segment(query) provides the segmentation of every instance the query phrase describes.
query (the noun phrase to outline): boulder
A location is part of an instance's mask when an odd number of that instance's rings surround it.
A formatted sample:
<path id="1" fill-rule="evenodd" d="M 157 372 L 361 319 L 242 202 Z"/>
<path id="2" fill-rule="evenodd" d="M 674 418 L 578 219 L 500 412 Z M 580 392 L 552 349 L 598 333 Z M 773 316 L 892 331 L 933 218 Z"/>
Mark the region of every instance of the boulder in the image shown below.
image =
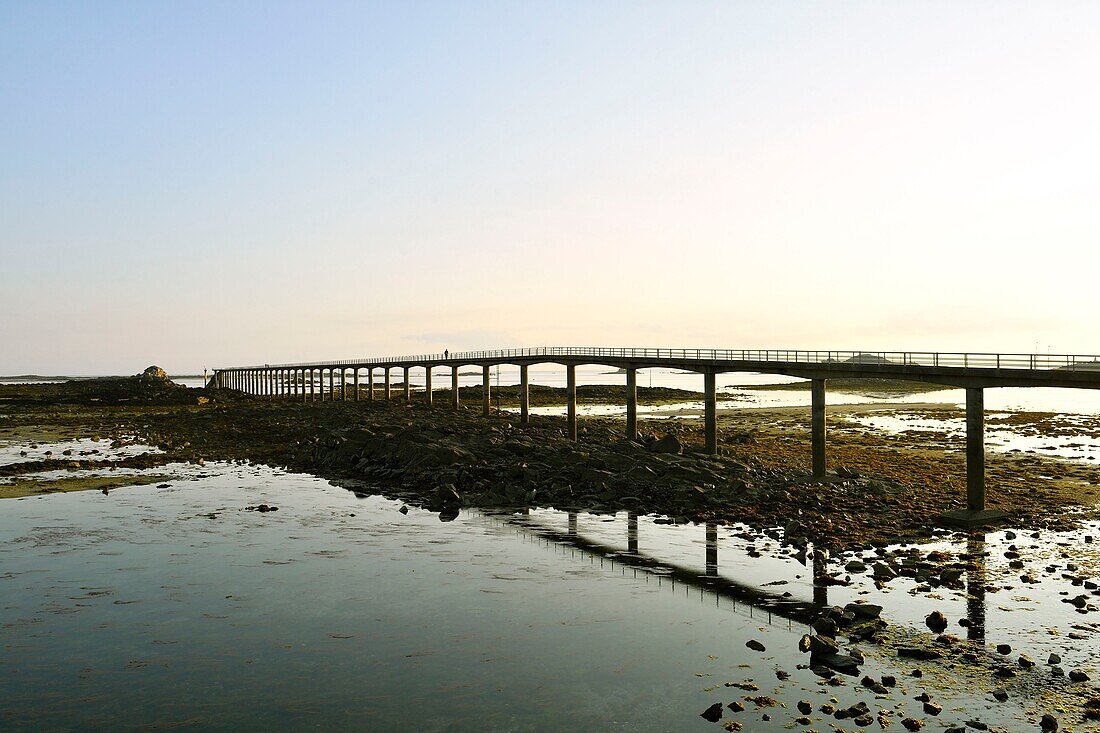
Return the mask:
<path id="1" fill-rule="evenodd" d="M 683 450 L 683 446 L 679 440 L 675 435 L 666 435 L 648 446 L 650 450 L 657 453 L 681 454 Z"/>

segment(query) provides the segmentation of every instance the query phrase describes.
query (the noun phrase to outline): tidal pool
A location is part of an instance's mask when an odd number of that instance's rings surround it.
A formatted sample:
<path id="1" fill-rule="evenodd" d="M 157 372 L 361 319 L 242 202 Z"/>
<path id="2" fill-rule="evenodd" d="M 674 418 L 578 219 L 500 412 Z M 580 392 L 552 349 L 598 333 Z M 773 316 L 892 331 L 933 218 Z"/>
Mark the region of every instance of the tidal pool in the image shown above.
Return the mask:
<path id="1" fill-rule="evenodd" d="M 850 587 L 814 588 L 811 571 L 777 541 L 734 527 L 659 524 L 656 517 L 605 516 L 536 510 L 519 514 L 464 511 L 451 523 L 401 502 L 350 491 L 317 478 L 256 466 L 221 464 L 192 468 L 166 488 L 148 486 L 5 500 L 0 516 L 0 730 L 180 730 L 563 731 L 718 731 L 733 720 L 754 732 L 795 728 L 798 701 L 813 702 L 812 729 L 856 728 L 818 711 L 831 697 L 842 707 L 865 701 L 899 726 L 903 716 L 926 718 L 914 697 L 927 690 L 945 709 L 927 730 L 977 718 L 1001 730 L 1037 730 L 1036 713 L 1048 691 L 1039 655 L 1059 648 L 1068 666 L 1088 666 L 1096 656 L 1095 623 L 1059 600 L 1058 583 L 979 594 L 988 643 L 1006 640 L 1040 660 L 1040 671 L 1008 683 L 1009 701 L 996 703 L 986 669 L 936 671 L 867 643 L 861 675 L 897 675 L 899 686 L 877 698 L 853 676 L 833 687 L 809 670 L 797 644 L 818 606 L 863 598 L 886 606 L 883 616 L 905 637 L 919 634 L 923 613 L 940 608 L 954 621 L 978 608 L 975 593 L 941 589 L 930 597 L 905 577 L 880 590 L 865 576 L 853 576 Z M 995 557 L 1008 540 L 998 533 L 983 540 L 991 560 L 980 581 L 983 588 L 1017 572 Z M 698 716 L 709 705 L 739 700 L 747 709 L 711 724 Z M 1035 550 L 1035 563 L 1066 562 L 1051 555 L 1061 537 L 1015 543 Z M 1048 633 L 1085 629 L 1068 650 Z M 937 547 L 966 552 L 967 539 L 946 535 Z M 1095 570 L 1095 556 L 1087 552 L 1076 561 Z M 924 679 L 905 676 L 923 666 Z M 966 642 L 985 648 L 985 637 Z"/>

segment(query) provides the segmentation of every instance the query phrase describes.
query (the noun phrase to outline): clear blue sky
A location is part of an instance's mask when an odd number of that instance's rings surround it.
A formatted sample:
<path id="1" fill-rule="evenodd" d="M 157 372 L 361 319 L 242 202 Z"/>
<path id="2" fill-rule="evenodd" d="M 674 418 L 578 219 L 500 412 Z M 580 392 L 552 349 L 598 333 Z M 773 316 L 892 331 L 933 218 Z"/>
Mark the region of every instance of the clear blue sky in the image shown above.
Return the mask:
<path id="1" fill-rule="evenodd" d="M 1100 352 L 1100 43 L 1100 3 L 977 2 L 390 2 L 0 2 L 0 373 L 133 373 L 154 362 L 178 373 L 208 366 L 519 345 L 651 345 Z"/>

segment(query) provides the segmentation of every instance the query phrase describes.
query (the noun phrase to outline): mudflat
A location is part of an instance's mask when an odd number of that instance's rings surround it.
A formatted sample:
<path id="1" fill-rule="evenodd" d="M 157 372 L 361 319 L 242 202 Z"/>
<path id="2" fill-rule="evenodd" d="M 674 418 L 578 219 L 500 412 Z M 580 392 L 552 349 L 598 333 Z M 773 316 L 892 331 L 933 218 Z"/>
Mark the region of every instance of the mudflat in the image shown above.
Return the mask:
<path id="1" fill-rule="evenodd" d="M 940 513 L 965 507 L 965 465 L 951 437 L 935 433 L 890 435 L 845 426 L 845 416 L 898 408 L 886 405 L 830 406 L 829 463 L 841 473 L 819 481 L 810 476 L 808 409 L 786 407 L 724 411 L 719 420 L 719 455 L 704 454 L 702 424 L 693 419 L 640 419 L 638 440 L 625 440 L 621 419 L 582 418 L 576 444 L 566 438 L 564 417 L 534 416 L 524 425 L 513 412 L 497 410 L 483 417 L 475 388 L 463 388 L 461 396 L 471 404 L 454 411 L 444 389 L 431 407 L 416 399 L 303 402 L 294 397 L 260 398 L 225 389 L 187 389 L 163 379 L 135 378 L 0 387 L 0 441 L 12 445 L 55 438 L 97 438 L 153 446 L 159 450 L 107 461 L 91 456 L 39 456 L 0 466 L 0 498 L 65 490 L 112 488 L 126 481 L 88 473 L 90 469 L 137 468 L 148 470 L 179 463 L 225 460 L 260 463 L 320 475 L 360 493 L 385 494 L 445 513 L 464 506 L 491 507 L 540 506 L 576 510 L 658 513 L 677 521 L 743 523 L 760 530 L 784 526 L 788 539 L 839 549 L 926 537 L 935 531 Z M 1014 527 L 1066 529 L 1097 514 L 1100 478 L 1096 468 L 1038 455 L 989 453 L 987 505 L 1007 512 Z M 683 399 L 664 390 L 646 397 L 654 401 Z M 906 405 L 906 410 L 943 410 L 943 405 Z M 609 389 L 590 389 L 592 399 L 604 399 Z"/>

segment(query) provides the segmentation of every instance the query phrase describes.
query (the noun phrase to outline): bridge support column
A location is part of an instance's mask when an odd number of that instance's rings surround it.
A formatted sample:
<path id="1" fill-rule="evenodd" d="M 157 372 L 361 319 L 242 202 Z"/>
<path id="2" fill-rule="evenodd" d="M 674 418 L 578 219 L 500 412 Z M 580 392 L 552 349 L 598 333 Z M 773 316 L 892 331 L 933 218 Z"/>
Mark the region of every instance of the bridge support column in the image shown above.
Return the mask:
<path id="1" fill-rule="evenodd" d="M 812 466 L 813 477 L 823 478 L 827 472 L 826 456 L 826 381 L 822 379 L 812 379 L 811 384 L 811 398 Z"/>
<path id="2" fill-rule="evenodd" d="M 568 534 L 571 536 L 576 536 L 577 534 L 578 513 L 574 511 L 568 512 Z"/>
<path id="3" fill-rule="evenodd" d="M 360 370 L 358 366 L 354 370 L 353 386 L 355 397 L 355 401 L 359 401 L 361 400 L 359 384 L 359 374 Z"/>
<path id="4" fill-rule="evenodd" d="M 520 423 L 529 423 L 529 394 L 528 365 L 520 365 L 520 381 L 519 392 L 520 414 Z"/>
<path id="5" fill-rule="evenodd" d="M 491 366 L 483 366 L 482 403 L 483 415 L 488 416 L 490 415 L 491 398 L 490 391 L 490 374 Z"/>
<path id="6" fill-rule="evenodd" d="M 626 369 L 626 436 L 628 440 L 637 440 L 637 370 L 633 366 Z"/>
<path id="7" fill-rule="evenodd" d="M 369 394 L 368 399 L 369 401 L 373 401 L 375 397 L 374 391 L 374 370 L 373 365 L 368 371 L 368 390 Z"/>
<path id="8" fill-rule="evenodd" d="M 634 512 L 628 512 L 627 523 L 627 529 L 628 551 L 632 553 L 637 553 L 639 545 L 638 542 L 638 514 Z"/>
<path id="9" fill-rule="evenodd" d="M 384 397 L 386 401 L 391 401 L 391 368 L 387 366 L 384 372 Z"/>
<path id="10" fill-rule="evenodd" d="M 985 510 L 985 463 L 984 440 L 984 392 L 982 388 L 966 388 L 966 419 L 967 429 L 966 442 L 967 498 L 968 511 L 980 512 Z"/>
<path id="11" fill-rule="evenodd" d="M 576 369 L 575 365 L 570 364 L 566 366 L 567 374 L 567 427 L 568 439 L 575 442 L 578 438 L 577 411 Z"/>
<path id="12" fill-rule="evenodd" d="M 406 403 L 411 402 L 410 383 L 410 367 L 405 367 L 403 371 L 404 399 Z"/>
<path id="13" fill-rule="evenodd" d="M 712 371 L 704 372 L 704 413 L 705 453 L 713 455 L 717 453 L 717 420 L 716 397 L 716 374 Z"/>
<path id="14" fill-rule="evenodd" d="M 967 427 L 966 442 L 967 510 L 949 512 L 939 517 L 943 523 L 971 528 L 994 523 L 1005 518 L 1006 513 L 985 508 L 984 392 L 982 387 L 967 387 L 966 392 L 966 423 Z"/>
<path id="15" fill-rule="evenodd" d="M 345 367 L 341 367 L 340 372 L 341 377 L 340 382 L 340 386 L 341 400 L 346 402 L 347 398 L 346 390 L 347 382 L 347 370 Z"/>
<path id="16" fill-rule="evenodd" d="M 452 407 L 454 410 L 458 410 L 460 406 L 459 379 L 459 366 L 453 366 L 451 375 L 452 403 Z"/>
<path id="17" fill-rule="evenodd" d="M 308 371 L 309 385 L 309 396 L 311 402 L 316 401 L 317 397 L 316 390 L 316 376 L 314 368 L 310 368 Z"/>
<path id="18" fill-rule="evenodd" d="M 425 405 L 432 406 L 432 366 L 428 364 L 425 368 Z"/>
<path id="19" fill-rule="evenodd" d="M 328 371 L 329 372 L 328 385 L 329 401 L 335 400 L 335 370 L 330 367 Z"/>

